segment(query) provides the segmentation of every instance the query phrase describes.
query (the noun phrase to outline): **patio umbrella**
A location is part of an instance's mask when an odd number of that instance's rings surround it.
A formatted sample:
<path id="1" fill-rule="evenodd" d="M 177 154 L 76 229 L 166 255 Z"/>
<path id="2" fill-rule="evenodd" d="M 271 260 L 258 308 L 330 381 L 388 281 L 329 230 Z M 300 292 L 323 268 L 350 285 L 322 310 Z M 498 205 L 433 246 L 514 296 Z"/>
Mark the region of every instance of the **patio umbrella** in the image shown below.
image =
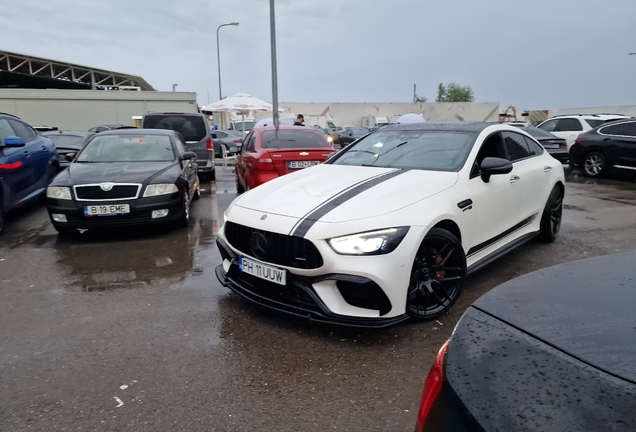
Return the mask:
<path id="1" fill-rule="evenodd" d="M 236 112 L 241 114 L 243 133 L 245 132 L 244 115 L 250 111 L 258 111 L 269 112 L 273 111 L 273 106 L 269 103 L 252 96 L 246 93 L 238 93 L 236 94 L 201 108 L 203 111 L 220 112 Z M 279 108 L 279 112 L 284 110 Z"/>
<path id="2" fill-rule="evenodd" d="M 397 119 L 397 123 L 400 124 L 420 123 L 425 122 L 425 121 L 422 116 L 412 113 L 408 113 L 410 114 L 405 114 L 401 116 Z"/>

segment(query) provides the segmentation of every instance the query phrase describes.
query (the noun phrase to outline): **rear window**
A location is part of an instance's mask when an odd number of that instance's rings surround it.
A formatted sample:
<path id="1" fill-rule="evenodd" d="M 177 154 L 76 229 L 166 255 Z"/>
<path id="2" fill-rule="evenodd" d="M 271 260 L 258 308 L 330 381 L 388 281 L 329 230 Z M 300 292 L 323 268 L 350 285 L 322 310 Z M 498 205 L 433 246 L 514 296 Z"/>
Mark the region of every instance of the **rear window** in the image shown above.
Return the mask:
<path id="1" fill-rule="evenodd" d="M 603 124 L 604 122 L 604 120 L 596 119 L 586 119 L 585 121 L 591 126 L 589 127 L 595 128 Z"/>
<path id="2" fill-rule="evenodd" d="M 208 128 L 203 117 L 199 116 L 162 115 L 151 115 L 145 117 L 144 120 L 143 128 L 154 129 L 164 129 L 176 131 L 182 135 L 186 141 L 200 141 L 206 138 L 208 132 Z"/>
<path id="3" fill-rule="evenodd" d="M 274 130 L 264 131 L 262 135 L 262 148 L 313 148 L 330 147 L 323 136 L 317 132 L 310 129 L 300 129 L 298 130 Z"/>

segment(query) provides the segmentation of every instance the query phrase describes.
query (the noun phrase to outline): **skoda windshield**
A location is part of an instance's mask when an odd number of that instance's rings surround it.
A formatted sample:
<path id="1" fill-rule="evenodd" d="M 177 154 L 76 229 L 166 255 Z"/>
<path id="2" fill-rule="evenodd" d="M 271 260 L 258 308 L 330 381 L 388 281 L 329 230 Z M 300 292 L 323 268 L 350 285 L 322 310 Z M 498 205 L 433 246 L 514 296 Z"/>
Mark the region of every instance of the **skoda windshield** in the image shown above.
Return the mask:
<path id="1" fill-rule="evenodd" d="M 94 137 L 84 148 L 77 158 L 75 162 L 84 163 L 105 163 L 128 162 L 164 162 L 173 161 L 175 157 L 171 142 L 170 137 L 165 135 L 100 135 Z"/>

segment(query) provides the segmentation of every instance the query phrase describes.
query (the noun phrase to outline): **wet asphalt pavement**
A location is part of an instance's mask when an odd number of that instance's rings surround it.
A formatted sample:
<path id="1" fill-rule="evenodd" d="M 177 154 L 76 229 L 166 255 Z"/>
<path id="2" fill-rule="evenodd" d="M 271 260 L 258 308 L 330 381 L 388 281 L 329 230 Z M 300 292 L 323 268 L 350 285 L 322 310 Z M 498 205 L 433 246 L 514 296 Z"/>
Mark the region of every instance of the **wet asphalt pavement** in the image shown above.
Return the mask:
<path id="1" fill-rule="evenodd" d="M 0 241 L 0 431 L 40 430 L 45 431 L 178 431 L 412 431 L 424 379 L 437 351 L 469 303 L 505 280 L 551 265 L 591 256 L 636 249 L 636 183 L 633 178 L 589 180 L 575 171 L 568 174 L 563 225 L 557 242 L 547 245 L 532 241 L 469 278 L 466 291 L 448 315 L 437 321 L 401 325 L 383 330 L 365 331 L 324 326 L 298 321 L 252 306 L 219 284 L 213 270 L 221 261 L 214 241 L 223 212 L 236 195 L 232 168 L 221 168 L 217 183 L 205 183 L 202 199 L 194 203 L 190 228 L 159 232 L 153 228 L 95 235 L 87 234 L 76 240 L 58 238 L 41 204 L 35 203 L 8 216 L 7 233 Z"/>

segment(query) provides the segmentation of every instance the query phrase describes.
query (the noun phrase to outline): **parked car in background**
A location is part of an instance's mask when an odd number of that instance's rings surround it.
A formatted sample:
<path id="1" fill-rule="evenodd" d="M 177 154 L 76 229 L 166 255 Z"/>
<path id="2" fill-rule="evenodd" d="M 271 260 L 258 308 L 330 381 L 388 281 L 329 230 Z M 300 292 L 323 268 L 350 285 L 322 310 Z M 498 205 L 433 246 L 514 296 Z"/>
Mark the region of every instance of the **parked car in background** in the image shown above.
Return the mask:
<path id="1" fill-rule="evenodd" d="M 632 310 L 636 300 L 636 285 L 632 276 L 636 252 L 591 258 L 551 267 L 514 279 L 495 288 L 475 302 L 460 319 L 449 341 L 442 347 L 425 381 L 415 432 L 450 431 L 454 432 L 537 431 L 631 432 L 636 430 L 636 411 L 633 404 L 636 391 L 636 316 Z"/>
<path id="2" fill-rule="evenodd" d="M 59 131 L 43 132 L 42 135 L 47 137 L 52 141 L 56 148 L 58 153 L 58 160 L 60 169 L 66 168 L 70 163 L 69 159 L 80 151 L 91 137 L 96 134 L 92 132 L 74 131 Z"/>
<path id="3" fill-rule="evenodd" d="M 54 228 L 61 234 L 74 235 L 78 229 L 91 229 L 162 223 L 171 223 L 181 226 L 188 225 L 190 218 L 190 202 L 199 198 L 199 181 L 197 175 L 196 153 L 186 150 L 185 140 L 176 131 L 135 129 L 103 132 L 92 137 L 65 171 L 56 176 L 47 189 L 47 208 Z"/>
<path id="4" fill-rule="evenodd" d="M 57 174 L 59 167 L 57 150 L 50 139 L 41 135 L 29 125 L 17 117 L 7 114 L 0 113 L 0 235 L 5 231 L 4 217 L 5 213 L 22 205 L 30 200 L 43 194 L 51 179 Z"/>
<path id="5" fill-rule="evenodd" d="M 598 177 L 610 171 L 618 171 L 636 173 L 636 119 L 630 119 L 626 121 L 615 121 L 584 133 L 579 136 L 570 150 L 570 161 L 573 166 L 581 167 L 584 174 L 591 177 Z"/>
<path id="6" fill-rule="evenodd" d="M 90 128 L 88 131 L 89 132 L 97 133 L 112 130 L 129 129 L 133 129 L 137 127 L 133 126 L 129 126 L 121 124 L 120 125 L 112 124 L 107 124 L 105 125 L 101 125 Z"/>
<path id="7" fill-rule="evenodd" d="M 567 148 L 567 141 L 541 129 L 535 127 L 521 126 L 517 126 L 516 124 L 513 126 L 517 127 L 526 132 L 536 140 L 556 159 L 563 163 L 567 162 L 569 158 L 569 154 Z"/>
<path id="8" fill-rule="evenodd" d="M 248 299 L 262 305 L 311 320 L 354 326 L 383 327 L 410 319 L 429 320 L 444 315 L 461 295 L 468 274 L 481 268 L 537 235 L 545 242 L 554 241 L 560 229 L 565 182 L 563 166 L 525 132 L 511 126 L 474 122 L 423 123 L 386 126 L 338 152 L 323 164 L 272 180 L 237 198 L 227 208 L 217 241 L 223 261 L 215 272 L 221 283 Z M 273 155 L 254 157 L 257 164 L 277 163 Z"/>
<path id="9" fill-rule="evenodd" d="M 268 126 L 253 129 L 246 137 L 240 153 L 237 158 L 235 168 L 237 191 L 241 193 L 254 188 L 275 178 L 307 168 L 322 163 L 335 151 L 327 141 L 323 134 L 311 127 L 283 126 L 276 127 Z"/>
<path id="10" fill-rule="evenodd" d="M 198 113 L 154 112 L 147 112 L 142 119 L 142 128 L 151 129 L 164 129 L 178 131 L 186 141 L 186 150 L 196 153 L 199 173 L 207 180 L 215 180 L 216 176 L 215 165 L 215 152 L 210 127 L 204 114 Z"/>
<path id="11" fill-rule="evenodd" d="M 347 125 L 345 126 L 341 126 L 331 127 L 327 128 L 327 133 L 332 139 L 332 143 L 337 144 L 339 144 L 339 135 L 344 132 L 348 129 L 354 128 L 355 127 L 351 125 Z"/>
<path id="12" fill-rule="evenodd" d="M 553 117 L 539 124 L 537 127 L 558 137 L 566 139 L 567 143 L 567 150 L 569 151 L 575 140 L 581 133 L 590 130 L 607 122 L 628 118 L 627 116 L 616 114 L 576 114 L 574 115 L 565 115 Z"/>
<path id="13" fill-rule="evenodd" d="M 215 153 L 215 157 L 222 157 L 222 145 L 226 148 L 229 154 L 237 154 L 240 150 L 244 135 L 241 131 L 227 130 L 212 130 L 211 133 Z"/>
<path id="14" fill-rule="evenodd" d="M 346 130 L 339 135 L 338 141 L 341 147 L 345 147 L 358 139 L 370 133 L 370 129 L 365 127 L 366 128 L 351 128 Z"/>

